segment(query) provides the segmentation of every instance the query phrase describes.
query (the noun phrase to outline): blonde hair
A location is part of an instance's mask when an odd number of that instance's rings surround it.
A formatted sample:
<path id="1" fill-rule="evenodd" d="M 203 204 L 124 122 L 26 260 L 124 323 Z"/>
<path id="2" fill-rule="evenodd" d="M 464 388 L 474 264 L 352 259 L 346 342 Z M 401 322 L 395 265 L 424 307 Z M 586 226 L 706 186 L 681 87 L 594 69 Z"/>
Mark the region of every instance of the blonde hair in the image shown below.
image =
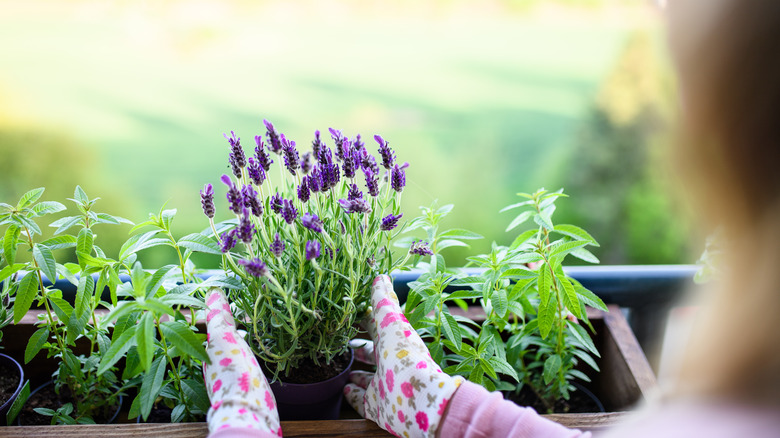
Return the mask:
<path id="1" fill-rule="evenodd" d="M 669 2 L 670 43 L 677 68 L 682 98 L 682 116 L 685 133 L 678 146 L 679 169 L 702 223 L 711 228 L 722 226 L 724 233 L 723 278 L 708 292 L 683 359 L 677 382 L 677 395 L 734 398 L 763 403 L 780 403 L 780 326 L 774 322 L 780 319 L 780 51 L 780 2 L 768 0 L 685 0 Z"/>

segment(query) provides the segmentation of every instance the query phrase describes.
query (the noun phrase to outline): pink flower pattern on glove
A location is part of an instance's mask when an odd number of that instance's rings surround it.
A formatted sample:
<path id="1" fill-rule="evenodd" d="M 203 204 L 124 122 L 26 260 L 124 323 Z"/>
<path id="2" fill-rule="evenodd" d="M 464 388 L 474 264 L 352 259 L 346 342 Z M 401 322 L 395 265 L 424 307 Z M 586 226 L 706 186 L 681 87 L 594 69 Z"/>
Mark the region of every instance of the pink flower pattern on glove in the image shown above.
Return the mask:
<path id="1" fill-rule="evenodd" d="M 366 351 L 372 350 L 377 369 L 375 374 L 357 370 L 350 374 L 351 383 L 345 387 L 344 392 L 348 402 L 364 417 L 373 421 L 392 434 L 409 438 L 435 436 L 448 401 L 463 380 L 459 377 L 451 377 L 444 373 L 432 359 L 424 343 L 411 327 L 402 313 L 389 276 L 379 276 L 374 281 L 372 293 L 373 314 L 369 316 L 366 326 L 374 345 L 367 346 Z M 371 353 L 358 355 L 365 358 Z"/>
<path id="2" fill-rule="evenodd" d="M 219 288 L 210 288 L 206 295 L 208 340 L 207 351 L 212 365 L 203 364 L 204 377 L 211 405 L 207 417 L 210 434 L 229 427 L 242 428 L 267 432 L 281 436 L 281 427 L 274 397 L 257 361 L 243 338 L 236 332 L 235 323 L 225 296 Z"/>

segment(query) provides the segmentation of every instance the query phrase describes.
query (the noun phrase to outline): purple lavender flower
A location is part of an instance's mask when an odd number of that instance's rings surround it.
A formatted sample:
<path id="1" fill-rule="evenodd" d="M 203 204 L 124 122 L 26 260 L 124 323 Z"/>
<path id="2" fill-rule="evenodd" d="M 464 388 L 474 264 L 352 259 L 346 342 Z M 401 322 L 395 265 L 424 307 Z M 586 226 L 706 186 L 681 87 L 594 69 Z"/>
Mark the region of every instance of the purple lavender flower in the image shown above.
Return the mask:
<path id="1" fill-rule="evenodd" d="M 356 199 L 363 198 L 363 193 L 361 192 L 356 184 L 351 184 L 348 191 L 347 198 L 350 202 Z"/>
<path id="2" fill-rule="evenodd" d="M 298 169 L 300 164 L 299 160 L 299 155 L 294 141 L 287 140 L 285 136 L 282 133 L 281 137 L 282 145 L 282 149 L 284 160 L 285 165 L 288 170 L 292 175 L 296 175 L 296 170 Z"/>
<path id="3" fill-rule="evenodd" d="M 355 150 L 363 150 L 365 149 L 365 145 L 362 141 L 361 135 L 357 134 L 354 143 L 353 141 L 353 146 Z"/>
<path id="4" fill-rule="evenodd" d="M 393 165 L 395 161 L 394 151 L 389 147 L 387 142 L 379 135 L 374 136 L 375 141 L 380 145 L 378 150 L 382 158 L 382 166 L 389 170 Z"/>
<path id="5" fill-rule="evenodd" d="M 402 214 L 396 215 L 390 214 L 383 218 L 380 226 L 380 230 L 385 231 L 389 231 L 393 229 L 397 226 L 399 219 L 404 215 Z"/>
<path id="6" fill-rule="evenodd" d="M 250 185 L 244 185 L 241 192 L 243 200 L 243 205 L 245 208 L 249 208 L 254 216 L 259 217 L 263 214 L 263 207 L 258 198 L 257 193 Z"/>
<path id="7" fill-rule="evenodd" d="M 313 241 L 309 240 L 311 241 L 307 241 L 305 248 L 305 255 L 307 260 L 317 259 L 321 254 L 321 243 L 315 240 Z"/>
<path id="8" fill-rule="evenodd" d="M 413 241 L 410 248 L 409 253 L 413 255 L 421 255 L 419 256 L 434 255 L 430 248 L 428 243 L 422 240 L 417 241 Z"/>
<path id="9" fill-rule="evenodd" d="M 233 248 L 234 248 L 237 242 L 236 237 L 236 232 L 235 228 L 225 232 L 220 236 L 220 249 L 222 253 L 226 253 Z"/>
<path id="10" fill-rule="evenodd" d="M 285 249 L 285 244 L 278 233 L 276 233 L 274 239 L 271 243 L 269 247 L 269 251 L 276 257 L 281 257 Z"/>
<path id="11" fill-rule="evenodd" d="M 259 165 L 263 168 L 265 172 L 268 172 L 273 161 L 270 156 L 265 150 L 262 136 L 257 135 L 259 136 L 255 136 L 256 147 L 255 148 L 255 156 Z"/>
<path id="12" fill-rule="evenodd" d="M 375 157 L 369 153 L 365 148 L 358 150 L 360 162 L 360 165 L 363 170 L 371 170 L 375 174 L 379 174 L 379 166 L 377 165 Z"/>
<path id="13" fill-rule="evenodd" d="M 247 168 L 249 178 L 256 186 L 260 186 L 266 178 L 266 174 L 263 168 L 253 157 L 249 157 L 248 160 L 249 164 Z"/>
<path id="14" fill-rule="evenodd" d="M 321 220 L 314 214 L 306 212 L 301 218 L 303 226 L 317 233 L 321 233 L 323 230 L 323 225 Z"/>
<path id="15" fill-rule="evenodd" d="M 259 278 L 268 275 L 269 271 L 265 263 L 258 258 L 251 259 L 253 260 L 248 260 L 244 259 L 238 260 L 238 263 L 244 267 L 247 273 L 251 275 Z"/>
<path id="16" fill-rule="evenodd" d="M 321 150 L 324 145 L 320 137 L 320 131 L 316 129 L 315 133 L 315 137 L 312 143 L 312 148 L 315 160 L 318 160 L 320 156 Z"/>
<path id="17" fill-rule="evenodd" d="M 343 160 L 344 156 L 344 150 L 343 145 L 346 138 L 343 135 L 341 131 L 333 128 L 329 128 L 329 131 L 335 143 L 335 154 L 337 161 Z"/>
<path id="18" fill-rule="evenodd" d="M 270 202 L 270 206 L 272 210 L 273 211 L 278 214 L 282 214 L 281 213 L 283 206 L 283 199 L 281 195 L 277 192 L 276 194 L 272 196 Z"/>
<path id="19" fill-rule="evenodd" d="M 236 237 L 240 240 L 245 243 L 251 243 L 253 238 L 255 229 L 254 225 L 251 221 L 250 216 L 250 212 L 247 208 L 243 208 L 242 213 L 239 219 L 239 225 L 235 228 L 236 232 Z"/>
<path id="20" fill-rule="evenodd" d="M 300 167 L 302 171 L 305 175 L 309 173 L 311 171 L 312 167 L 311 159 L 312 155 L 312 152 L 308 152 L 304 153 L 300 161 Z"/>
<path id="21" fill-rule="evenodd" d="M 370 213 L 372 210 L 370 205 L 364 198 L 358 198 L 353 200 L 343 199 L 338 200 L 344 210 L 346 214 L 359 213 Z"/>
<path id="22" fill-rule="evenodd" d="M 379 187 L 378 178 L 376 173 L 370 169 L 364 168 L 363 171 L 365 176 L 366 184 L 367 189 L 369 194 L 373 197 L 378 196 L 379 192 Z"/>
<path id="23" fill-rule="evenodd" d="M 298 211 L 290 200 L 284 199 L 283 202 L 282 210 L 281 214 L 283 218 L 288 224 L 292 224 L 298 215 Z"/>
<path id="24" fill-rule="evenodd" d="M 308 176 L 303 176 L 301 179 L 301 183 L 298 187 L 297 190 L 298 198 L 303 203 L 307 203 L 310 197 L 310 192 L 308 182 L 309 179 Z"/>
<path id="25" fill-rule="evenodd" d="M 318 153 L 315 157 L 317 161 L 320 165 L 324 165 L 332 163 L 332 152 L 330 148 L 323 143 Z"/>
<path id="26" fill-rule="evenodd" d="M 236 137 L 234 131 L 231 131 L 231 137 L 228 137 L 226 133 L 222 135 L 228 140 L 231 150 L 229 156 L 229 160 L 233 173 L 237 178 L 241 178 L 243 168 L 246 167 L 246 158 L 242 147 L 240 144 L 240 138 Z"/>
<path id="27" fill-rule="evenodd" d="M 319 166 L 314 166 L 310 173 L 307 177 L 307 185 L 310 191 L 315 193 L 321 190 L 322 181 L 322 177 Z"/>
<path id="28" fill-rule="evenodd" d="M 345 178 L 354 178 L 356 169 L 359 165 L 358 157 L 357 152 L 352 149 L 351 144 L 349 140 L 345 140 L 344 145 L 344 150 L 342 154 L 343 165 L 342 166 Z"/>
<path id="29" fill-rule="evenodd" d="M 271 151 L 278 154 L 282 151 L 282 145 L 279 137 L 279 133 L 275 129 L 272 123 L 264 119 L 264 123 L 266 127 L 266 132 L 270 146 Z"/>
<path id="30" fill-rule="evenodd" d="M 213 199 L 214 193 L 213 186 L 210 184 L 205 184 L 204 189 L 200 192 L 201 198 L 202 208 L 205 215 L 210 218 L 213 218 L 215 214 L 215 207 Z"/>
<path id="31" fill-rule="evenodd" d="M 392 169 L 391 178 L 391 185 L 393 189 L 397 192 L 402 192 L 406 182 L 405 175 L 405 171 L 400 167 L 396 164 Z"/>
<path id="32" fill-rule="evenodd" d="M 243 203 L 243 198 L 238 188 L 234 184 L 228 175 L 224 175 L 221 177 L 221 181 L 228 186 L 228 190 L 226 196 L 229 205 L 229 209 L 236 214 L 240 214 Z"/>

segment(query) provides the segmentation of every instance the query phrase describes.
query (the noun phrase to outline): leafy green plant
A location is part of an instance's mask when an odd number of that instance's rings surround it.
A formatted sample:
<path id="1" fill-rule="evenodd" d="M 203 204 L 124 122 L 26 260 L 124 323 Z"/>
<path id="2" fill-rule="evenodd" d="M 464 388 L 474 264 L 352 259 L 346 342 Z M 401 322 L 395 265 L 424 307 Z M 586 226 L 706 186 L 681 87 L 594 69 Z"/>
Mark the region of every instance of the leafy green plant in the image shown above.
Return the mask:
<path id="1" fill-rule="evenodd" d="M 442 218 L 430 209 L 423 209 L 423 216 L 411 222 L 410 228 L 422 227 L 433 244 L 431 262 L 419 264 L 426 272 L 411 287 L 405 310 L 408 320 L 427 342 L 433 357 L 447 373 L 462 375 L 486 388 L 518 393 L 528 387 L 539 399 L 546 410 L 552 411 L 558 399 L 569 399 L 575 379 L 590 380 L 577 366 L 581 361 L 598 370 L 594 357 L 599 355 L 582 323 L 591 328 L 584 305 L 607 310 L 602 301 L 575 280 L 567 276 L 562 266 L 565 258 L 570 255 L 591 262 L 599 261 L 584 247 L 598 244 L 585 230 L 573 225 L 552 223 L 556 199 L 565 195 L 560 191 L 550 193 L 542 189 L 533 194 L 520 194 L 525 200 L 501 210 L 524 209 L 506 228 L 509 232 L 531 219 L 538 227 L 519 234 L 510 248 L 494 244 L 490 253 L 468 258 L 470 265 L 478 269 L 479 275 L 467 275 L 462 271 L 448 270 L 436 242 L 469 238 L 474 234 L 459 230 L 438 234 L 437 223 Z M 446 303 L 453 303 L 465 311 L 470 311 L 464 300 L 475 300 L 483 312 L 481 318 L 453 314 Z M 447 208 L 436 212 L 447 214 Z"/>
<path id="2" fill-rule="evenodd" d="M 227 188 L 228 205 L 235 219 L 214 224 L 213 188 L 209 183 L 201 193 L 204 212 L 209 218 L 214 237 L 220 241 L 224 268 L 242 282 L 244 288 L 229 295 L 236 307 L 237 321 L 243 321 L 249 344 L 274 376 L 290 377 L 292 371 L 303 363 L 326 364 L 346 351 L 349 340 L 356 335 L 355 321 L 369 306 L 371 280 L 378 274 L 391 271 L 398 264 L 388 246 L 396 234 L 400 213 L 400 198 L 405 182 L 405 165 L 399 165 L 392 150 L 381 137 L 375 136 L 381 158 L 380 163 L 369 153 L 360 136 L 350 139 L 337 130 L 330 129 L 334 150 L 327 146 L 316 130 L 311 152 L 299 155 L 295 142 L 289 140 L 266 121 L 266 138 L 255 136 L 255 154 L 247 160 L 239 139 L 233 134 L 229 137 L 232 177 L 224 174 L 221 179 Z M 271 171 L 274 159 L 277 163 L 277 175 Z"/>

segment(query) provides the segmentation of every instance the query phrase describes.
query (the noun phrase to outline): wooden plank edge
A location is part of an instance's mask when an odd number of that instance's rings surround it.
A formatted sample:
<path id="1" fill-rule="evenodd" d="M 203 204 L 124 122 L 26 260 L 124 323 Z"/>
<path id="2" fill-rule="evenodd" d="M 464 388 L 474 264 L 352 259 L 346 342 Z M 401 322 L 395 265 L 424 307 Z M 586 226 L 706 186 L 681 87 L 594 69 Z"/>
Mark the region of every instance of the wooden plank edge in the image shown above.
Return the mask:
<path id="1" fill-rule="evenodd" d="M 634 377 L 645 401 L 647 401 L 657 393 L 658 387 L 656 377 L 648 361 L 627 321 L 617 305 L 608 305 L 609 311 L 603 315 L 604 322 L 612 334 L 619 351 L 621 355 L 624 359 Z"/>

